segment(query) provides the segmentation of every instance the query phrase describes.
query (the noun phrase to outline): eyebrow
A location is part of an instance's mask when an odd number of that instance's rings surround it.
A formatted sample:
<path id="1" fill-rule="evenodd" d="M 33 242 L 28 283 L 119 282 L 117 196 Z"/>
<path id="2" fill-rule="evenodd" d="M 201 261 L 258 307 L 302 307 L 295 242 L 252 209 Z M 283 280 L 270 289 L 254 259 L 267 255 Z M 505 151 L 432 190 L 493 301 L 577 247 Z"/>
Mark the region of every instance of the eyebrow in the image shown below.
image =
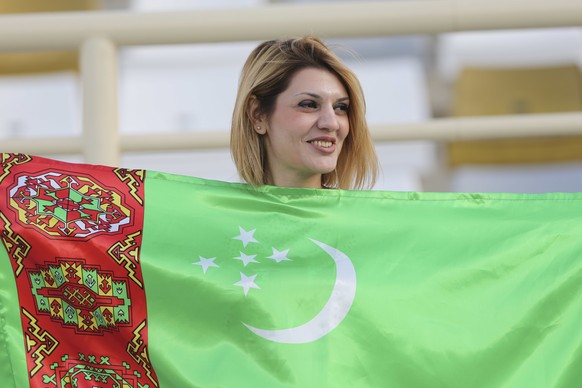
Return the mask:
<path id="1" fill-rule="evenodd" d="M 319 95 L 314 93 L 304 92 L 299 92 L 301 93 L 297 93 L 295 96 L 303 95 L 307 95 L 320 100 L 323 98 Z M 349 97 L 342 97 L 338 99 L 337 98 L 336 102 L 341 102 L 348 101 L 349 99 Z"/>

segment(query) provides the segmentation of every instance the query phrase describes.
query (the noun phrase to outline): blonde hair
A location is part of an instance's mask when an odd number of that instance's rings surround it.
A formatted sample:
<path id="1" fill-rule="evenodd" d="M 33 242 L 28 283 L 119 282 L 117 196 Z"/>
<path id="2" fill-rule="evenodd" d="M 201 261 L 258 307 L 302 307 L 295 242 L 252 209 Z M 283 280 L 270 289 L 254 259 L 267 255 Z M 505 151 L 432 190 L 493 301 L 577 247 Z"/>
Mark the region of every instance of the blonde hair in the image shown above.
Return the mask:
<path id="1" fill-rule="evenodd" d="M 345 189 L 365 189 L 374 186 L 378 172 L 378 162 L 374 146 L 365 117 L 365 102 L 362 90 L 358 79 L 322 41 L 315 37 L 308 36 L 294 39 L 266 41 L 257 46 L 248 57 L 242 69 L 237 96 L 232 119 L 231 138 L 231 153 L 240 176 L 243 180 L 252 185 L 272 184 L 270 174 L 267 167 L 264 137 L 254 130 L 251 109 L 252 101 L 257 98 L 260 112 L 269 116 L 273 113 L 277 96 L 288 88 L 291 78 L 300 70 L 306 68 L 317 68 L 327 70 L 336 75 L 346 89 L 350 101 L 348 114 L 350 129 L 338 159 L 335 171 L 322 175 L 322 184 L 326 187 Z"/>

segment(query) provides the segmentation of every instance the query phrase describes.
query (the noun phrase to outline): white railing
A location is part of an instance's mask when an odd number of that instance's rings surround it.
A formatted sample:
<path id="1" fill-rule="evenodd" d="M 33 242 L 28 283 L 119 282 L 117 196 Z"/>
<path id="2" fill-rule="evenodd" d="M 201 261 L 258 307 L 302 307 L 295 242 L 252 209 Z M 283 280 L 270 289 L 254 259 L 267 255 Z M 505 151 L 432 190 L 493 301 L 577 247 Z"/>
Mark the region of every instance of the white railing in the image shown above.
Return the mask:
<path id="1" fill-rule="evenodd" d="M 297 36 L 312 33 L 325 38 L 411 34 L 432 34 L 461 31 L 582 26 L 582 0 L 410 0 L 403 1 L 276 5 L 254 8 L 155 13 L 109 12 L 85 12 L 0 15 L 0 51 L 28 50 L 79 49 L 81 54 L 81 73 L 83 85 L 83 137 L 54 139 L 2 139 L 1 150 L 41 154 L 83 153 L 87 162 L 114 165 L 119 164 L 119 152 L 126 151 L 174 150 L 228 146 L 228 135 L 217 131 L 197 134 L 120 135 L 118 130 L 117 63 L 118 46 L 224 42 L 271 39 L 280 36 Z M 372 130 L 376 140 L 448 139 L 582 134 L 582 113 L 554 114 L 432 120 L 425 123 L 374 126 Z"/>

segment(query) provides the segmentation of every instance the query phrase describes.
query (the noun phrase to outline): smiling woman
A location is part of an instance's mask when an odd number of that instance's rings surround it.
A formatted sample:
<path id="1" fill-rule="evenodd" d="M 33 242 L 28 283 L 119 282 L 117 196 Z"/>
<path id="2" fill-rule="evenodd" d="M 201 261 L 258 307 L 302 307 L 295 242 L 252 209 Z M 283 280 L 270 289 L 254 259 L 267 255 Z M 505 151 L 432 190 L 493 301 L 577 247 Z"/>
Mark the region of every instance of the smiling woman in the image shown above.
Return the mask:
<path id="1" fill-rule="evenodd" d="M 231 138 L 231 152 L 241 178 L 252 185 L 272 185 L 288 187 L 358 189 L 372 188 L 377 175 L 378 165 L 374 147 L 365 118 L 365 102 L 361 87 L 356 77 L 322 41 L 314 37 L 305 37 L 296 39 L 267 41 L 259 45 L 250 55 L 243 68 L 233 115 Z"/>

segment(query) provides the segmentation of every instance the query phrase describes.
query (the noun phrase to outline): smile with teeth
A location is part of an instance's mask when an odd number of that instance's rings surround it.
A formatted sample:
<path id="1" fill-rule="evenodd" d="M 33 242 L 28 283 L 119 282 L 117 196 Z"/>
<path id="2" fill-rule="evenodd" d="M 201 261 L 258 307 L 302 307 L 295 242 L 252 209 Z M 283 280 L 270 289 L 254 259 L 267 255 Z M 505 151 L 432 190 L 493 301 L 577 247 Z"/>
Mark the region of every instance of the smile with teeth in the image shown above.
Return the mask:
<path id="1" fill-rule="evenodd" d="M 312 140 L 314 141 L 310 141 L 310 143 L 320 147 L 327 148 L 331 147 L 333 144 L 334 143 L 330 141 L 316 140 Z"/>

